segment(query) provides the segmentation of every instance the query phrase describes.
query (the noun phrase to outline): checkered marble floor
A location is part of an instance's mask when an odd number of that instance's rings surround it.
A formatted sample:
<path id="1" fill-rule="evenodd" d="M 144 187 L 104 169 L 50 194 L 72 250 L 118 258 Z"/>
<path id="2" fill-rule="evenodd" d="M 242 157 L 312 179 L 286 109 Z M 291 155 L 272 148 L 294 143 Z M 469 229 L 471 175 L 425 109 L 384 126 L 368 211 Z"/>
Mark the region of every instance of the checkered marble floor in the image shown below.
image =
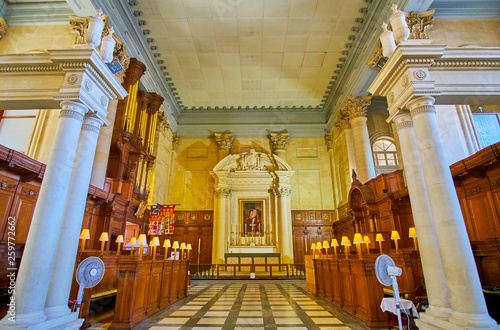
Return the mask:
<path id="1" fill-rule="evenodd" d="M 337 330 L 346 329 L 366 329 L 363 323 L 348 315 L 321 299 L 313 296 L 305 290 L 305 281 L 278 280 L 270 281 L 193 281 L 189 289 L 188 297 L 178 302 L 135 327 L 140 330 L 201 329 L 290 329 L 333 329 Z"/>

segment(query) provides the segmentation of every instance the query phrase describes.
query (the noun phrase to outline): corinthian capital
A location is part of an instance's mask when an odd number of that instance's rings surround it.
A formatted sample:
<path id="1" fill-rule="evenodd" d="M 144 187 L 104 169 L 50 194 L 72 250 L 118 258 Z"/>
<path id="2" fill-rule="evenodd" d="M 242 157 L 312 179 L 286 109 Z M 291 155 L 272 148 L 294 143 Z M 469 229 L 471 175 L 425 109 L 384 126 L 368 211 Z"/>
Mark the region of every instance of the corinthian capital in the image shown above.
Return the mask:
<path id="1" fill-rule="evenodd" d="M 277 195 L 283 197 L 290 197 L 292 193 L 292 189 L 290 188 L 277 188 Z"/>
<path id="2" fill-rule="evenodd" d="M 177 151 L 178 145 L 179 147 L 180 139 L 178 133 L 174 133 L 172 136 L 172 149 L 173 151 Z"/>
<path id="3" fill-rule="evenodd" d="M 219 148 L 228 151 L 229 153 L 233 145 L 233 133 L 227 132 L 223 133 L 215 133 L 215 140 Z"/>
<path id="4" fill-rule="evenodd" d="M 228 197 L 231 193 L 231 189 L 227 188 L 215 188 L 214 191 L 214 196 L 217 197 Z"/>
<path id="5" fill-rule="evenodd" d="M 367 114 L 367 108 L 371 103 L 371 96 L 363 97 L 352 97 L 348 96 L 346 101 L 344 105 L 346 108 L 349 114 L 350 119 L 357 117 L 365 117 Z"/>
<path id="6" fill-rule="evenodd" d="M 271 148 L 272 146 L 273 151 L 280 150 L 286 150 L 287 145 L 289 136 L 289 132 L 285 129 L 285 130 L 278 132 L 276 132 L 268 131 L 269 135 L 268 136 L 270 142 Z"/>

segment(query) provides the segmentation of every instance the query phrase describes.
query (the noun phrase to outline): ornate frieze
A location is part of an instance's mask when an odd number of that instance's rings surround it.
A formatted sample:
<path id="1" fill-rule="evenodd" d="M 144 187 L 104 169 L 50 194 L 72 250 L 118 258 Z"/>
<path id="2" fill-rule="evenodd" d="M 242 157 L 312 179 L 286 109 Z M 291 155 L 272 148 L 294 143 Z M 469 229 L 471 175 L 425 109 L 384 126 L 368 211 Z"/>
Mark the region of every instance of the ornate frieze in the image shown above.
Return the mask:
<path id="1" fill-rule="evenodd" d="M 285 130 L 278 132 L 276 132 L 268 131 L 269 135 L 268 136 L 270 142 L 271 148 L 272 146 L 273 151 L 282 150 L 286 150 L 287 145 L 289 136 L 289 132 L 285 129 Z"/>
<path id="2" fill-rule="evenodd" d="M 234 137 L 233 138 L 233 133 L 227 132 L 223 132 L 225 133 L 215 133 L 215 140 L 219 148 L 227 151 L 230 152 L 233 145 Z"/>
<path id="3" fill-rule="evenodd" d="M 433 15 L 436 10 L 430 10 L 423 12 L 405 12 L 405 18 L 408 26 L 410 30 L 410 34 L 409 39 L 429 39 L 428 30 L 433 26 L 434 20 Z"/>

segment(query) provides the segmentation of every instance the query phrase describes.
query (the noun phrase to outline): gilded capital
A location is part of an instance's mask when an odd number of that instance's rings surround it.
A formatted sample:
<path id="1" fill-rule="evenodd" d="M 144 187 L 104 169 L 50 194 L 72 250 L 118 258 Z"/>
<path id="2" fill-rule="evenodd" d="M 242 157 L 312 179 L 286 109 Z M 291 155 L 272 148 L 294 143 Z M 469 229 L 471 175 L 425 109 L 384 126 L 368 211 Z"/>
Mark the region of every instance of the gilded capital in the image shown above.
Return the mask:
<path id="1" fill-rule="evenodd" d="M 346 101 L 344 105 L 349 114 L 350 119 L 358 117 L 366 117 L 367 113 L 367 109 L 368 107 L 371 103 L 371 96 L 363 97 L 354 97 L 348 96 Z"/>
<path id="2" fill-rule="evenodd" d="M 268 136 L 270 142 L 271 148 L 272 146 L 273 151 L 282 150 L 286 150 L 287 145 L 289 136 L 289 132 L 285 129 L 285 130 L 278 132 L 274 132 L 268 131 L 269 135 Z"/>
<path id="3" fill-rule="evenodd" d="M 7 29 L 8 27 L 4 19 L 0 17 L 0 38 L 1 40 L 3 36 L 7 33 Z"/>
<path id="4" fill-rule="evenodd" d="M 214 191 L 214 196 L 217 197 L 229 197 L 231 193 L 231 189 L 227 188 L 215 188 Z"/>
<path id="5" fill-rule="evenodd" d="M 334 146 L 333 133 L 325 132 L 325 143 L 327 147 L 328 150 L 330 150 L 334 149 Z"/>
<path id="6" fill-rule="evenodd" d="M 180 139 L 178 133 L 174 133 L 172 136 L 172 151 L 177 151 L 180 141 Z"/>
<path id="7" fill-rule="evenodd" d="M 170 122 L 167 118 L 164 111 L 163 110 L 159 110 L 161 111 L 158 111 L 157 128 L 162 132 L 164 132 L 170 128 Z"/>
<path id="8" fill-rule="evenodd" d="M 233 145 L 234 137 L 233 138 L 233 133 L 227 132 L 223 133 L 215 133 L 215 140 L 219 148 L 227 151 L 230 152 Z"/>
<path id="9" fill-rule="evenodd" d="M 433 15 L 436 10 L 431 10 L 423 12 L 405 12 L 405 16 L 408 27 L 410 31 L 409 39 L 429 39 L 428 30 L 433 26 L 434 20 Z"/>

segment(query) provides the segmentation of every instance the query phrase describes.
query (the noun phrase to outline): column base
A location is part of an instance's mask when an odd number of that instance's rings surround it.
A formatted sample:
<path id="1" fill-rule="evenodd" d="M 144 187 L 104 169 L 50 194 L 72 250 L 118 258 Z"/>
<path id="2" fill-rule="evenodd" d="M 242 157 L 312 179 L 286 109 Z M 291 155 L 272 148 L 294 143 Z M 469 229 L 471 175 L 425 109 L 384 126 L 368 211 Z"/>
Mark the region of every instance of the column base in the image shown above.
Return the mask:
<path id="1" fill-rule="evenodd" d="M 47 319 L 45 314 L 42 311 L 33 313 L 23 314 L 17 314 L 14 308 L 11 315 L 9 310 L 6 315 L 0 322 L 0 329 L 9 328 L 14 326 L 23 327 L 27 327 L 41 323 L 42 323 Z"/>
<path id="2" fill-rule="evenodd" d="M 78 330 L 81 326 L 84 320 L 78 318 L 77 313 L 72 313 L 56 319 L 48 320 L 44 321 L 46 322 L 35 323 L 31 325 L 22 325 L 17 323 L 17 322 L 9 324 L 0 324 L 0 330 L 7 329 L 32 330 Z"/>
<path id="3" fill-rule="evenodd" d="M 71 311 L 67 305 L 63 305 L 65 306 L 50 307 L 46 307 L 44 308 L 44 312 L 47 317 L 48 320 L 50 320 L 64 317 L 69 314 L 71 313 Z"/>
<path id="4" fill-rule="evenodd" d="M 425 313 L 420 313 L 420 319 L 415 319 L 415 323 L 419 330 L 475 330 L 479 329 L 486 330 L 500 330 L 500 326 L 494 321 L 494 325 L 479 326 L 463 325 L 459 325 L 451 322 L 447 319 L 439 318 L 428 315 Z"/>
<path id="5" fill-rule="evenodd" d="M 448 319 L 450 316 L 452 312 L 451 308 L 447 308 L 437 307 L 431 305 L 426 310 L 424 315 L 439 319 Z"/>

